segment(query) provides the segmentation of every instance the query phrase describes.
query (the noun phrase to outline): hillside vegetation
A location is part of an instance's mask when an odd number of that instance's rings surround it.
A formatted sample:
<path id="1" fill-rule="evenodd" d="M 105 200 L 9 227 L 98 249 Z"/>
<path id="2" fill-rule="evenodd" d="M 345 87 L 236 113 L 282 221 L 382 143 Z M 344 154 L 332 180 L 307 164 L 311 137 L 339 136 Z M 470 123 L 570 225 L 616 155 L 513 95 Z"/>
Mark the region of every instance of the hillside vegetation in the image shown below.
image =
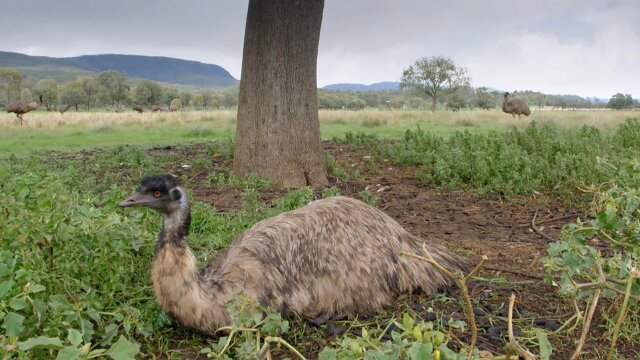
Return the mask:
<path id="1" fill-rule="evenodd" d="M 203 87 L 225 88 L 239 82 L 225 69 L 217 65 L 166 57 L 110 54 L 98 55 L 89 55 L 66 58 L 60 58 L 37 56 L 32 56 L 16 53 L 0 51 L 0 67 L 12 67 L 18 69 L 24 77 L 31 76 L 38 78 L 51 78 L 61 82 L 73 81 L 80 74 L 92 75 L 109 70 L 118 70 L 131 77 L 145 79 L 173 84 L 189 85 Z"/>

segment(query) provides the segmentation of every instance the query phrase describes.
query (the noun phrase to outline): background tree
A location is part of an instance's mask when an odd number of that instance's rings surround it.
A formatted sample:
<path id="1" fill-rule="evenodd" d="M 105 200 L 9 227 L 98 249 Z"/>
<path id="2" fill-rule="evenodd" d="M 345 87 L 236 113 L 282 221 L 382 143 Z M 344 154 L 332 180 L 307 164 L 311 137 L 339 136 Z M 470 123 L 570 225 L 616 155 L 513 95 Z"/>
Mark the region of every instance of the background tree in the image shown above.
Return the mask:
<path id="1" fill-rule="evenodd" d="M 169 111 L 177 111 L 181 109 L 182 109 L 182 103 L 180 98 L 176 98 L 171 100 L 169 109 L 171 110 Z"/>
<path id="2" fill-rule="evenodd" d="M 113 70 L 109 70 L 101 73 L 97 76 L 96 81 L 98 85 L 100 96 L 104 102 L 113 105 L 120 106 L 120 104 L 127 103 L 129 98 L 129 93 L 130 87 L 128 77 L 122 72 Z"/>
<path id="3" fill-rule="evenodd" d="M 410 90 L 420 95 L 427 95 L 432 99 L 431 112 L 435 111 L 438 97 L 453 93 L 461 87 L 468 84 L 470 79 L 466 74 L 466 69 L 456 66 L 452 59 L 448 57 L 438 56 L 428 58 L 421 58 L 416 61 L 415 64 L 404 70 L 401 79 L 401 88 Z"/>
<path id="4" fill-rule="evenodd" d="M 242 177 L 255 173 L 268 178 L 275 187 L 285 188 L 327 184 L 319 130 L 317 87 L 317 59 L 324 0 L 250 0 L 246 23 L 237 122 L 236 145 L 234 149 L 233 169 L 236 175 Z"/>
<path id="5" fill-rule="evenodd" d="M 161 104 L 164 96 L 162 86 L 156 82 L 148 80 L 142 80 L 136 87 L 133 92 L 133 99 L 134 103 L 147 106 L 152 105 L 157 105 Z"/>
<path id="6" fill-rule="evenodd" d="M 197 93 L 193 95 L 193 99 L 192 99 L 194 107 L 200 109 L 202 109 L 203 108 L 205 103 L 204 96 L 202 93 Z"/>
<path id="7" fill-rule="evenodd" d="M 82 85 L 82 89 L 84 93 L 85 102 L 86 106 L 86 110 L 89 111 L 93 100 L 92 96 L 96 93 L 98 85 L 93 77 L 89 76 L 81 76 L 77 79 Z M 76 110 L 78 110 L 77 107 L 76 105 Z"/>
<path id="8" fill-rule="evenodd" d="M 33 101 L 33 98 L 31 90 L 28 88 L 23 88 L 21 91 L 20 96 L 20 100 L 23 101 L 29 102 Z"/>
<path id="9" fill-rule="evenodd" d="M 6 105 L 11 103 L 19 98 L 21 88 L 22 76 L 17 69 L 13 68 L 4 67 L 0 67 L 0 89 L 4 96 L 4 104 Z"/>
<path id="10" fill-rule="evenodd" d="M 180 94 L 178 90 L 176 88 L 170 87 L 164 92 L 164 99 L 163 103 L 168 106 L 170 106 L 170 104 L 173 99 L 180 98 Z"/>
<path id="11" fill-rule="evenodd" d="M 84 83 L 82 79 L 78 79 L 67 83 L 62 86 L 60 92 L 60 104 L 66 104 L 75 108 L 76 111 L 78 111 L 80 104 L 87 104 L 85 88 L 84 87 Z"/>
<path id="12" fill-rule="evenodd" d="M 494 108 L 496 107 L 496 99 L 493 95 L 488 92 L 486 87 L 482 87 L 475 90 L 475 102 L 476 106 L 484 110 Z"/>
<path id="13" fill-rule="evenodd" d="M 43 104 L 48 111 L 58 103 L 58 98 L 59 94 L 57 81 L 53 79 L 41 79 L 37 84 L 35 88 L 34 94 L 39 100 L 42 106 Z"/>
<path id="14" fill-rule="evenodd" d="M 617 93 L 611 97 L 608 103 L 607 102 L 607 107 L 613 109 L 628 109 L 634 107 L 634 101 L 630 94 L 624 95 L 621 93 Z"/>

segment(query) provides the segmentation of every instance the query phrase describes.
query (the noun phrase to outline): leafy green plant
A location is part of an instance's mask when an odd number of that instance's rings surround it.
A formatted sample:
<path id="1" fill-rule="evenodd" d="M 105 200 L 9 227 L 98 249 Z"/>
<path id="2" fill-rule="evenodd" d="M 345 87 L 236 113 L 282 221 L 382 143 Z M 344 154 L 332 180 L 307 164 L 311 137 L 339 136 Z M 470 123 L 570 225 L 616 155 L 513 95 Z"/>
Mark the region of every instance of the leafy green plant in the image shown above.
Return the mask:
<path id="1" fill-rule="evenodd" d="M 226 332 L 227 336 L 222 336 L 215 342 L 210 343 L 209 347 L 204 348 L 199 352 L 209 357 L 219 359 L 254 359 L 269 351 L 269 343 L 276 343 L 283 344 L 302 358 L 298 351 L 279 337 L 289 331 L 289 322 L 283 319 L 280 313 L 274 311 L 259 305 L 240 293 L 226 304 L 226 310 L 234 320 L 233 325 L 222 328 L 218 331 Z"/>
<path id="2" fill-rule="evenodd" d="M 330 187 L 322 189 L 321 193 L 321 197 L 323 198 L 327 198 L 331 197 L 340 196 L 341 194 L 340 190 L 336 187 Z"/>
<path id="3" fill-rule="evenodd" d="M 559 292 L 565 295 L 578 298 L 591 297 L 583 328 L 583 340 L 589 329 L 591 320 L 600 297 L 617 299 L 620 305 L 615 316 L 615 321 L 610 329 L 612 341 L 608 357 L 612 356 L 621 327 L 627 316 L 635 316 L 629 323 L 638 323 L 638 311 L 628 311 L 630 306 L 636 306 L 640 300 L 640 272 L 638 266 L 640 259 L 640 196 L 638 188 L 623 188 L 613 187 L 603 191 L 597 191 L 594 196 L 593 217 L 585 221 L 580 220 L 563 228 L 560 241 L 551 244 L 548 249 L 549 256 L 541 260 L 548 271 L 561 275 L 557 281 L 549 276 L 549 280 L 558 285 Z M 578 312 L 574 318 L 580 319 L 584 316 Z M 606 253 L 599 249 L 607 249 Z"/>
<path id="4" fill-rule="evenodd" d="M 361 200 L 368 204 L 372 206 L 376 206 L 378 200 L 378 196 L 374 194 L 373 194 L 367 189 L 361 190 L 358 194 Z"/>
<path id="5" fill-rule="evenodd" d="M 303 187 L 295 190 L 290 190 L 283 198 L 277 199 L 273 202 L 276 207 L 280 212 L 289 211 L 308 204 L 315 199 L 315 195 L 313 191 L 310 187 Z"/>
<path id="6" fill-rule="evenodd" d="M 391 340 L 383 340 L 386 329 L 369 332 L 366 328 L 362 329 L 361 336 L 357 337 L 345 336 L 337 342 L 338 346 L 334 348 L 327 347 L 319 353 L 319 360 L 384 359 L 401 359 L 458 360 L 469 359 L 463 351 L 457 352 L 449 348 L 451 334 L 436 330 L 432 322 L 417 322 L 409 315 L 404 313 L 402 323 L 394 322 L 399 331 L 393 330 L 391 334 Z"/>

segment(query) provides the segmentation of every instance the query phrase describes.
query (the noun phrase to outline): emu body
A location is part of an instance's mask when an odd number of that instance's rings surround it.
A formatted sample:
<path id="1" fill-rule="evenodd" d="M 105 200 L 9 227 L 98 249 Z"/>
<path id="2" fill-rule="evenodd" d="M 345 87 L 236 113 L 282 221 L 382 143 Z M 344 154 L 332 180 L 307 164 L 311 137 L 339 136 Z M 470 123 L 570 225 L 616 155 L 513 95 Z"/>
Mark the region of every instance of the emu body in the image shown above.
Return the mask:
<path id="1" fill-rule="evenodd" d="M 450 284 L 449 280 L 428 264 L 400 258 L 401 251 L 420 253 L 424 244 L 435 260 L 454 272 L 467 267 L 459 258 L 444 248 L 430 243 L 410 234 L 388 215 L 360 201 L 345 197 L 336 197 L 315 201 L 306 206 L 259 222 L 237 238 L 203 270 L 198 270 L 196 261 L 187 244 L 190 219 L 190 212 L 186 193 L 174 176 L 164 175 L 144 179 L 138 192 L 120 206 L 148 206 L 164 213 L 164 225 L 158 241 L 151 272 L 151 277 L 159 303 L 168 314 L 185 326 L 209 333 L 231 322 L 224 305 L 239 292 L 287 315 L 296 314 L 320 323 L 335 319 L 375 313 L 392 304 L 399 294 L 420 289 L 429 295 Z"/>
<path id="2" fill-rule="evenodd" d="M 10 104 L 6 107 L 6 111 L 15 113 L 20 120 L 20 125 L 24 124 L 23 123 L 23 115 L 38 108 L 38 104 L 35 102 L 22 101 L 20 100 Z"/>
<path id="3" fill-rule="evenodd" d="M 518 98 L 512 99 L 508 99 L 510 94 L 507 92 L 505 92 L 502 106 L 502 110 L 506 113 L 510 113 L 514 118 L 516 114 L 520 119 L 520 115 L 529 116 L 531 112 L 529 106 L 528 108 L 527 102 L 523 99 Z"/>

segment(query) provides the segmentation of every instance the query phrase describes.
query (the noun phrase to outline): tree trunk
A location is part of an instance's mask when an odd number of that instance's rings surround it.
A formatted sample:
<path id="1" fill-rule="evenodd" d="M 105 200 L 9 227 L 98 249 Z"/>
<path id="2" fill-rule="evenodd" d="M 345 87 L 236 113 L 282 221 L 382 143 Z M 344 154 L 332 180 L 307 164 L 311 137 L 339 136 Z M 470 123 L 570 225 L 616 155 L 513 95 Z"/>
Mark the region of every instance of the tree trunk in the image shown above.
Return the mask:
<path id="1" fill-rule="evenodd" d="M 434 113 L 435 113 L 437 102 L 437 98 L 434 96 L 432 96 L 431 112 Z"/>
<path id="2" fill-rule="evenodd" d="M 236 175 L 242 178 L 254 173 L 268 178 L 275 188 L 294 188 L 309 185 L 326 185 L 327 181 L 320 138 L 317 97 L 317 57 L 324 0 L 250 0 L 246 25 L 237 119 L 237 128 L 233 167 Z"/>

